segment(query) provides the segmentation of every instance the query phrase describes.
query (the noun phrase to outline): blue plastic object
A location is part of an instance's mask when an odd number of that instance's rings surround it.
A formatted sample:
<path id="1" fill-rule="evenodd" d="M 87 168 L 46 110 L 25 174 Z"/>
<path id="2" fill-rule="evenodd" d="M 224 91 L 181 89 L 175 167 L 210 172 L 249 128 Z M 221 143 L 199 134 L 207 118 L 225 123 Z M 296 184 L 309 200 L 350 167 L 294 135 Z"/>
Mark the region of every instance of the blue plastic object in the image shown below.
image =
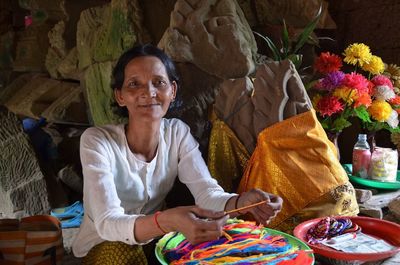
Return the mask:
<path id="1" fill-rule="evenodd" d="M 83 214 L 84 210 L 83 208 L 83 204 L 79 201 L 76 201 L 76 202 L 69 206 L 65 207 L 52 209 L 50 214 L 55 217 L 59 219 L 64 219 L 76 217 L 78 215 Z"/>
<path id="2" fill-rule="evenodd" d="M 81 213 L 72 218 L 68 219 L 65 219 L 61 220 L 61 228 L 71 228 L 80 227 L 83 217 L 83 212 L 81 212 Z"/>

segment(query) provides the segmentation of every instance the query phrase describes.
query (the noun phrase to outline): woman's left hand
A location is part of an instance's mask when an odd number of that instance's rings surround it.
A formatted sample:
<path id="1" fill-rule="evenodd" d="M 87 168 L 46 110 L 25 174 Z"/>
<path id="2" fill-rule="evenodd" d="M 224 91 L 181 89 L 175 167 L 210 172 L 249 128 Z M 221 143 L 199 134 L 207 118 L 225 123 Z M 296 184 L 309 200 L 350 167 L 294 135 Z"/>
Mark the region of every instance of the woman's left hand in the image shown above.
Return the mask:
<path id="1" fill-rule="evenodd" d="M 266 201 L 266 203 L 246 210 L 240 211 L 240 214 L 251 213 L 257 222 L 265 225 L 269 223 L 281 210 L 283 201 L 281 197 L 263 191 L 259 189 L 252 189 L 252 190 L 242 193 L 238 199 L 237 204 L 238 208 L 244 207 L 262 201 Z"/>

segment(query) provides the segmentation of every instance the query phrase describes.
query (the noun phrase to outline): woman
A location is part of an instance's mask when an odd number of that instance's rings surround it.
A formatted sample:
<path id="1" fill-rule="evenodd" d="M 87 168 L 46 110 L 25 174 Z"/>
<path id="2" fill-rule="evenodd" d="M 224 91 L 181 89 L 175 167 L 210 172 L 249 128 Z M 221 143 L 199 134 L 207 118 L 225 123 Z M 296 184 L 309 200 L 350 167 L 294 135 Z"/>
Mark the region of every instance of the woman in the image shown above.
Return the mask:
<path id="1" fill-rule="evenodd" d="M 198 144 L 190 133 L 189 127 L 180 120 L 163 118 L 176 95 L 179 81 L 173 63 L 170 58 L 155 46 L 147 44 L 130 49 L 121 56 L 113 71 L 114 82 L 112 86 L 115 99 L 121 113 L 127 115 L 129 123 L 91 128 L 85 131 L 81 138 L 81 157 L 84 179 L 84 199 L 85 215 L 79 232 L 73 245 L 73 252 L 78 257 L 86 256 L 83 260 L 83 264 L 108 264 L 108 262 L 122 264 L 147 264 L 140 245 L 144 245 L 170 231 L 180 231 L 193 244 L 218 238 L 222 233 L 222 228 L 228 217 L 223 212 L 261 201 L 268 200 L 265 204 L 240 213 L 252 213 L 256 220 L 265 224 L 279 212 L 282 202 L 281 198 L 255 189 L 239 195 L 227 193 L 212 179 L 198 148 Z M 188 187 L 196 201 L 196 206 L 188 206 L 162 210 L 165 197 L 172 187 L 176 176 Z"/>

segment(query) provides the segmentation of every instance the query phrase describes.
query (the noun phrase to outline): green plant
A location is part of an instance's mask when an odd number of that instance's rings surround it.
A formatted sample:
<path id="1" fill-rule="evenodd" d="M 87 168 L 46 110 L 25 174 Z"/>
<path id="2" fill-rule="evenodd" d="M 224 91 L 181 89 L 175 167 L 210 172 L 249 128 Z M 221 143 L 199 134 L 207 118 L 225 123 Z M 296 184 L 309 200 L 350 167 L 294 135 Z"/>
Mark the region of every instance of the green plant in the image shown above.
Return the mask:
<path id="1" fill-rule="evenodd" d="M 299 54 L 300 49 L 303 47 L 306 42 L 311 41 L 315 46 L 317 43 L 317 41 L 313 39 L 311 35 L 315 28 L 321 16 L 322 12 L 322 5 L 321 5 L 316 15 L 312 21 L 306 25 L 303 31 L 299 34 L 297 38 L 293 40 L 289 36 L 289 32 L 285 20 L 283 20 L 283 26 L 282 35 L 280 41 L 281 42 L 279 46 L 274 43 L 272 39 L 257 32 L 253 31 L 255 35 L 259 36 L 266 42 L 267 46 L 271 52 L 273 60 L 278 61 L 289 59 L 293 62 L 298 70 L 302 63 L 302 54 Z"/>

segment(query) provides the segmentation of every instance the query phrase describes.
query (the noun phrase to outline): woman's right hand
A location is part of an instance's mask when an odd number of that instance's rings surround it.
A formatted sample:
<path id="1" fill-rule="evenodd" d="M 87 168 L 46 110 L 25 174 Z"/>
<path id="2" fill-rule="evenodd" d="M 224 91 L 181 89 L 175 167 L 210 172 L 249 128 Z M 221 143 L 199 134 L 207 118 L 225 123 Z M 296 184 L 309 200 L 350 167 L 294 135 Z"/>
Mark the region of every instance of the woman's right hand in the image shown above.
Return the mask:
<path id="1" fill-rule="evenodd" d="M 159 214 L 158 221 L 162 228 L 168 231 L 177 231 L 182 233 L 191 244 L 196 244 L 207 241 L 218 239 L 222 234 L 223 227 L 229 217 L 228 215 L 224 215 L 224 212 L 217 212 L 201 208 L 197 206 L 183 206 L 166 210 Z"/>

